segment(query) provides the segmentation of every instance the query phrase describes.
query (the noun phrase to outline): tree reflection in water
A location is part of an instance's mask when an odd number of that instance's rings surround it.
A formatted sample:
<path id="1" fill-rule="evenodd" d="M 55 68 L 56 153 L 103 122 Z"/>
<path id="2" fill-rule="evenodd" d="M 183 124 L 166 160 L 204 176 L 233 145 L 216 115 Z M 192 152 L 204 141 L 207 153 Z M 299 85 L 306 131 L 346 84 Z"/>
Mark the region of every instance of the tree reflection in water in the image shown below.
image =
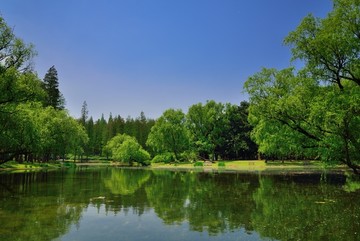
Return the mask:
<path id="1" fill-rule="evenodd" d="M 120 227 L 114 216 L 121 220 L 136 220 L 133 222 L 148 222 L 141 225 L 151 227 L 147 232 L 162 232 L 165 238 L 167 233 L 173 231 L 172 227 L 187 228 L 187 232 L 181 238 L 185 240 L 193 240 L 193 233 L 204 233 L 220 240 L 231 240 L 230 234 L 236 235 L 242 233 L 252 236 L 253 240 L 267 239 L 286 240 L 358 240 L 360 227 L 359 220 L 360 206 L 359 208 L 360 193 L 356 188 L 358 181 L 339 175 L 327 175 L 325 179 L 321 174 L 303 175 L 274 175 L 243 173 L 214 173 L 135 169 L 99 168 L 79 168 L 59 171 L 4 174 L 0 174 L 0 240 L 50 240 L 62 237 L 66 240 L 66 235 L 75 228 L 79 234 L 84 230 L 83 223 L 89 225 L 88 213 L 95 208 L 99 212 L 93 217 L 94 229 L 86 232 L 97 232 L 96 227 L 105 224 L 114 239 L 120 234 Z M 133 236 L 140 231 L 134 227 L 121 230 L 123 235 L 127 232 L 131 233 L 129 240 L 138 240 L 142 238 Z M 156 224 L 154 213 L 163 223 Z M 133 219 L 134 214 L 141 219 Z"/>

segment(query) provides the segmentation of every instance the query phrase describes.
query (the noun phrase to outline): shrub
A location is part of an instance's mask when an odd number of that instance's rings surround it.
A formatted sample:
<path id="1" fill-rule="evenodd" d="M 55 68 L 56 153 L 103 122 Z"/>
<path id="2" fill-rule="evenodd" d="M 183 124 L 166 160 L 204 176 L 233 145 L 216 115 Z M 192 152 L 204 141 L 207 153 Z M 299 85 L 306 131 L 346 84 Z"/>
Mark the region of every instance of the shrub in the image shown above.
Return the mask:
<path id="1" fill-rule="evenodd" d="M 153 163 L 161 163 L 159 162 L 169 163 L 175 161 L 175 159 L 172 154 L 173 153 L 161 153 L 163 154 L 159 154 L 155 156 L 152 160 Z"/>
<path id="2" fill-rule="evenodd" d="M 192 162 L 196 160 L 197 160 L 197 154 L 194 152 L 190 151 L 186 151 L 180 154 L 181 160 L 185 161 Z"/>
<path id="3" fill-rule="evenodd" d="M 194 163 L 194 167 L 201 167 L 205 164 L 203 162 L 199 161 L 198 161 Z"/>
<path id="4" fill-rule="evenodd" d="M 218 162 L 218 167 L 225 167 L 225 162 Z"/>

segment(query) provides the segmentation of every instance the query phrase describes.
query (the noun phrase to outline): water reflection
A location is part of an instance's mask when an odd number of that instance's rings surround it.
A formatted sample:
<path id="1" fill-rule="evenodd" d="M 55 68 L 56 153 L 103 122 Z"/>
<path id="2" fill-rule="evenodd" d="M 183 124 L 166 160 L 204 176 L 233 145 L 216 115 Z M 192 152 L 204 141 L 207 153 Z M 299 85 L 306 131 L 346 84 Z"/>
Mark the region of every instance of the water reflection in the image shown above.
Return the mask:
<path id="1" fill-rule="evenodd" d="M 359 218 L 360 212 L 360 192 L 355 188 L 358 182 L 342 175 L 277 175 L 234 173 L 213 173 L 107 168 L 80 168 L 51 172 L 41 172 L 9 174 L 0 174 L 0 240 L 120 240 L 157 240 L 239 240 L 359 240 L 360 226 Z"/>

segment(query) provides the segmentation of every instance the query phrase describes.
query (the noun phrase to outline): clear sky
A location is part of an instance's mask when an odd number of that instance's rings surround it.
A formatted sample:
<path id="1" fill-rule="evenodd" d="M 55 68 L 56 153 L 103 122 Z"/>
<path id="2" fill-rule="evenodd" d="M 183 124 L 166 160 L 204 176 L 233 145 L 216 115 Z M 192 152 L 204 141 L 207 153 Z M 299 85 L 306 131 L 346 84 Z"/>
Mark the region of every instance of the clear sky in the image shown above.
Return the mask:
<path id="1" fill-rule="evenodd" d="M 332 0 L 164 0 L 16 0 L 1 0 L 0 12 L 8 25 L 14 28 L 15 34 L 27 43 L 33 43 L 38 54 L 34 61 L 36 70 L 41 80 L 53 64 L 57 69 L 61 91 L 66 99 L 66 107 L 72 116 L 79 117 L 82 103 L 87 102 L 90 115 L 97 119 L 104 113 L 106 119 L 110 112 L 115 115 L 138 117 L 142 110 L 149 118 L 157 118 L 168 108 L 181 108 L 185 113 L 190 105 L 212 99 L 219 102 L 237 104 L 248 98 L 243 92 L 243 84 L 247 78 L 265 67 L 284 68 L 289 66 L 291 54 L 289 47 L 283 45 L 283 40 L 309 12 L 318 17 L 324 17 L 332 8 Z"/>

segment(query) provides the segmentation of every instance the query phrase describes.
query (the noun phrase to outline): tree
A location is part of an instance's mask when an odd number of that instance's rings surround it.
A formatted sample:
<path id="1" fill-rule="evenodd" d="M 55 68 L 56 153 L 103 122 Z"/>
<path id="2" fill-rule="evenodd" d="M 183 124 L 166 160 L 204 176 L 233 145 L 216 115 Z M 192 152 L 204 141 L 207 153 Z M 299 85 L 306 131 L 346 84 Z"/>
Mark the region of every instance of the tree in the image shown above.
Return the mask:
<path id="1" fill-rule="evenodd" d="M 252 128 L 248 121 L 248 114 L 249 102 L 243 101 L 238 105 L 226 104 L 224 116 L 226 124 L 223 129 L 222 135 L 224 139 L 223 145 L 219 146 L 219 150 L 221 150 L 220 155 L 228 159 L 255 159 L 257 154 L 257 147 L 255 143 L 251 140 L 250 135 Z"/>
<path id="2" fill-rule="evenodd" d="M 175 160 L 181 160 L 180 154 L 190 149 L 190 144 L 189 133 L 185 125 L 185 114 L 181 110 L 167 109 L 162 115 L 155 123 L 155 124 L 151 129 L 147 142 L 147 145 L 153 149 L 156 154 L 171 153 L 174 155 Z"/>
<path id="3" fill-rule="evenodd" d="M 36 140 L 37 130 L 30 118 L 27 110 L 31 102 L 41 101 L 44 97 L 44 93 L 41 88 L 41 83 L 35 74 L 31 72 L 31 61 L 35 53 L 32 44 L 26 44 L 19 38 L 15 36 L 12 30 L 6 23 L 4 19 L 0 16 L 0 162 L 5 162 L 27 151 L 37 144 Z"/>
<path id="4" fill-rule="evenodd" d="M 0 16 L 0 162 L 5 162 L 14 159 L 21 161 L 25 160 L 30 161 L 38 160 L 47 161 L 51 159 L 55 159 L 60 156 L 64 157 L 66 153 L 82 149 L 87 140 L 87 135 L 81 126 L 64 110 L 61 104 L 63 100 L 58 90 L 57 75 L 55 68 L 51 68 L 45 79 L 45 84 L 43 84 L 36 74 L 32 72 L 31 66 L 31 62 L 34 52 L 32 45 L 27 45 L 14 35 L 12 31 Z M 42 103 L 49 101 L 49 96 L 50 90 L 57 90 L 57 101 L 52 107 L 49 103 L 45 108 Z"/>
<path id="5" fill-rule="evenodd" d="M 211 158 L 215 161 L 217 159 L 219 154 L 217 150 L 223 143 L 225 141 L 221 134 L 224 127 L 226 125 L 224 115 L 224 105 L 221 103 L 217 103 L 212 100 L 211 101 L 207 101 L 205 105 L 201 103 L 196 104 L 191 106 L 188 111 L 187 116 L 187 126 L 191 134 L 192 143 L 194 144 L 194 147 L 201 157 L 205 159 Z"/>
<path id="6" fill-rule="evenodd" d="M 44 80 L 44 89 L 47 94 L 47 97 L 45 102 L 45 106 L 51 106 L 55 109 L 56 109 L 60 110 L 64 108 L 65 101 L 59 89 L 58 76 L 55 66 L 52 66 L 45 75 Z"/>
<path id="7" fill-rule="evenodd" d="M 136 162 L 142 165 L 148 165 L 148 161 L 150 160 L 150 154 L 142 148 L 135 138 L 129 138 L 122 143 L 117 150 L 113 151 L 113 158 L 116 160 L 120 160 L 121 162 L 125 162 L 130 164 L 131 167 L 135 161 Z"/>
<path id="8" fill-rule="evenodd" d="M 137 162 L 143 165 L 146 165 L 148 160 L 150 159 L 150 155 L 144 150 L 134 137 L 132 137 L 126 134 L 119 134 L 109 140 L 104 148 L 104 152 L 111 156 L 114 160 L 127 163 L 131 165 L 135 162 Z"/>
<path id="9" fill-rule="evenodd" d="M 83 126 L 80 124 L 73 118 L 68 115 L 66 111 L 55 110 L 53 107 L 48 107 L 33 113 L 33 119 L 36 120 L 41 132 L 39 141 L 41 142 L 41 148 L 38 153 L 39 157 L 41 157 L 42 161 L 56 160 L 59 157 L 65 158 L 66 153 L 71 153 L 77 156 L 81 156 L 84 152 L 84 148 L 88 141 L 88 137 Z"/>
<path id="10" fill-rule="evenodd" d="M 259 146 L 260 153 L 280 155 L 284 157 L 295 156 L 310 158 L 320 158 L 327 163 L 342 163 L 348 165 L 356 174 L 360 172 L 360 113 L 360 105 L 358 100 L 360 96 L 360 62 L 359 58 L 360 50 L 360 30 L 359 26 L 360 18 L 360 2 L 356 0 L 334 0 L 334 8 L 325 19 L 314 18 L 311 14 L 305 18 L 296 30 L 290 33 L 285 42 L 292 45 L 293 59 L 299 58 L 305 62 L 305 67 L 296 74 L 291 68 L 278 71 L 273 69 L 265 69 L 249 78 L 244 87 L 250 95 L 249 121 L 254 125 L 253 137 Z"/>
<path id="11" fill-rule="evenodd" d="M 269 156 L 275 156 L 279 158 L 286 158 L 292 156 L 298 156 L 305 155 L 305 150 L 310 150 L 318 146 L 318 142 L 326 132 L 320 125 L 312 127 L 308 122 L 311 116 L 309 106 L 315 104 L 314 99 L 319 90 L 314 79 L 297 78 L 293 73 L 292 68 L 279 71 L 272 69 L 265 69 L 249 78 L 246 82 L 244 87 L 250 96 L 249 121 L 254 127 L 252 136 L 259 147 L 260 152 Z M 317 157 L 316 153 L 310 153 L 310 157 Z"/>
<path id="12" fill-rule="evenodd" d="M 306 16 L 295 31 L 291 32 L 285 40 L 285 43 L 292 46 L 293 59 L 300 59 L 306 62 L 306 72 L 310 74 L 314 78 L 318 80 L 336 84 L 341 89 L 343 89 L 343 82 L 347 80 L 352 81 L 360 86 L 360 73 L 359 69 L 360 65 L 360 29 L 359 25 L 360 17 L 360 2 L 357 0 L 334 0 L 334 9 L 330 12 L 326 18 L 322 19 L 310 15 Z"/>
<path id="13" fill-rule="evenodd" d="M 360 96 L 360 90 L 353 81 L 343 82 L 344 89 L 340 90 L 336 85 L 323 86 L 318 84 L 316 80 L 297 75 L 290 69 L 279 71 L 271 69 L 264 69 L 263 71 L 249 78 L 244 86 L 250 95 L 249 122 L 255 126 L 252 135 L 255 141 L 259 146 L 259 152 L 283 158 L 319 158 L 328 163 L 342 163 L 347 165 L 357 173 L 359 169 L 359 161 L 360 134 L 358 130 L 360 125 L 359 111 L 360 105 L 357 100 Z"/>
<path id="14" fill-rule="evenodd" d="M 22 73 L 27 72 L 31 72 L 32 68 L 31 62 L 33 58 L 36 54 L 34 50 L 34 46 L 31 44 L 26 44 L 19 38 L 14 35 L 12 28 L 11 29 L 0 15 L 0 53 L 1 51 L 0 58 L 0 73 L 3 73 L 12 68 Z"/>
<path id="15" fill-rule="evenodd" d="M 87 103 L 88 102 L 84 101 L 82 106 L 81 111 L 80 123 L 81 123 L 84 127 L 88 118 L 88 108 Z"/>

